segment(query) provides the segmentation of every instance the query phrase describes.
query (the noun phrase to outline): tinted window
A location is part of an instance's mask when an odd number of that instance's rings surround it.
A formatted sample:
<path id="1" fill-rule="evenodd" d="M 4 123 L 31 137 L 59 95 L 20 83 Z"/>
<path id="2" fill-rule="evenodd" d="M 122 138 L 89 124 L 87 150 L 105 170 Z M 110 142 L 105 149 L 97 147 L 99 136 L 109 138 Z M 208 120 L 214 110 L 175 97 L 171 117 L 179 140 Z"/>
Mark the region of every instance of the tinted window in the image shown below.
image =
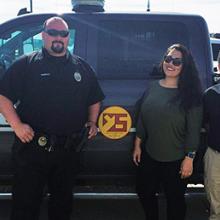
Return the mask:
<path id="1" fill-rule="evenodd" d="M 34 51 L 41 49 L 43 44 L 41 35 L 42 25 L 36 24 L 29 24 L 29 25 L 17 27 L 16 28 L 2 34 L 1 33 L 0 40 L 0 69 L 1 75 L 2 75 L 4 71 L 3 70 L 7 69 L 12 63 L 13 61 L 19 57 L 24 54 L 28 54 Z M 70 39 L 68 49 L 73 52 L 74 51 L 74 47 L 76 30 L 74 29 L 70 29 Z"/>
<path id="2" fill-rule="evenodd" d="M 213 57 L 214 61 L 217 61 L 218 54 L 220 50 L 220 44 L 218 44 L 212 43 L 212 47 Z"/>
<path id="3" fill-rule="evenodd" d="M 187 46 L 189 41 L 186 28 L 182 23 L 169 22 L 141 21 L 136 21 L 103 21 L 100 23 L 100 27 L 98 35 L 98 53 L 97 70 L 99 78 L 108 79 L 133 79 L 131 78 L 140 79 L 145 79 L 148 74 L 152 73 L 154 66 L 158 65 L 164 53 L 169 46 L 174 43 L 181 43 Z"/>

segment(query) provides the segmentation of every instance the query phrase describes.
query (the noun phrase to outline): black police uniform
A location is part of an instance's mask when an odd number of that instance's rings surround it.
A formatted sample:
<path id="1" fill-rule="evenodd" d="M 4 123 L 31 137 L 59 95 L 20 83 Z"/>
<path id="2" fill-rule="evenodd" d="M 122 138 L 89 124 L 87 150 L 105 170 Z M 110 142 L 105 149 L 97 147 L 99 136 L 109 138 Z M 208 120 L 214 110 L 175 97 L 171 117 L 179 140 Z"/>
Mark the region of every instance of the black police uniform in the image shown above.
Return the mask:
<path id="1" fill-rule="evenodd" d="M 77 56 L 72 55 L 68 52 L 64 57 L 58 57 L 50 56 L 46 50 L 42 48 L 42 51 L 36 52 L 30 55 L 22 57 L 11 66 L 6 73 L 0 83 L 0 94 L 8 98 L 17 106 L 16 110 L 22 122 L 30 125 L 36 134 L 32 142 L 24 144 L 16 136 L 12 151 L 12 159 L 14 171 L 13 204 L 11 220 L 33 220 L 38 219 L 40 202 L 41 202 L 44 187 L 47 183 L 49 192 L 51 195 L 49 202 L 48 209 L 49 219 L 54 220 L 69 220 L 72 206 L 72 190 L 74 175 L 77 171 L 78 159 L 74 150 L 75 141 L 71 139 L 71 144 L 66 147 L 66 140 L 73 134 L 78 134 L 84 127 L 88 119 L 88 107 L 103 100 L 104 96 L 93 71 L 87 63 Z M 52 136 L 53 140 L 52 152 L 49 152 L 47 144 L 52 145 Z"/>

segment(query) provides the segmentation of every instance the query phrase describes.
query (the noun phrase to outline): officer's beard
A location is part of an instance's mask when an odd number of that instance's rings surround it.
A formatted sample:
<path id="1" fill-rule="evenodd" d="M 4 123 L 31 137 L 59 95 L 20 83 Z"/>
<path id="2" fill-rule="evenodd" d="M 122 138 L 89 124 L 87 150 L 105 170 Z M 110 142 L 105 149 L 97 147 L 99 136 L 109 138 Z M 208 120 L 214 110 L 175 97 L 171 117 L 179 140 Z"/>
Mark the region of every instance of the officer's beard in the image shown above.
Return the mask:
<path id="1" fill-rule="evenodd" d="M 53 41 L 52 43 L 51 50 L 55 53 L 59 54 L 64 52 L 65 48 L 64 47 L 64 43 L 60 41 Z"/>

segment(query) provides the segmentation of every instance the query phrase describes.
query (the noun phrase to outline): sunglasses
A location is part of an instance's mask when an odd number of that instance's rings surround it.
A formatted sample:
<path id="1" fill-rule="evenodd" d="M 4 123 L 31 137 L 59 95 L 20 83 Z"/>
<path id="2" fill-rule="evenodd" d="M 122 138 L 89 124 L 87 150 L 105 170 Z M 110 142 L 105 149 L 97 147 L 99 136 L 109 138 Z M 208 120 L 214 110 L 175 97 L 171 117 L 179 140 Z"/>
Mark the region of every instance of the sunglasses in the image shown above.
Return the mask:
<path id="1" fill-rule="evenodd" d="M 44 32 L 48 34 L 50 36 L 55 37 L 59 36 L 63 38 L 65 38 L 69 35 L 69 31 L 67 30 L 63 30 L 49 29 L 45 29 Z"/>
<path id="2" fill-rule="evenodd" d="M 171 63 L 171 61 L 174 66 L 179 66 L 183 64 L 183 60 L 180 58 L 174 58 L 171 56 L 166 56 L 165 55 L 164 60 L 166 63 Z"/>

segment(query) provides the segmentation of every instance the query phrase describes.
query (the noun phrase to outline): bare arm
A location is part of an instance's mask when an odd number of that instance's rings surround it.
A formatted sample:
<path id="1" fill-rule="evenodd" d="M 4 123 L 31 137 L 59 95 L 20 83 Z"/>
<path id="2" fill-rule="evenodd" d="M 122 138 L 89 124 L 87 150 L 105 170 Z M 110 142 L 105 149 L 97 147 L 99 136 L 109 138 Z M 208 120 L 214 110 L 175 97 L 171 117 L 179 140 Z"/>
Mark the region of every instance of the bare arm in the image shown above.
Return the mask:
<path id="1" fill-rule="evenodd" d="M 33 130 L 29 125 L 22 123 L 14 107 L 12 102 L 7 98 L 4 96 L 0 95 L 0 111 L 7 121 L 14 131 L 16 135 L 23 143 L 30 142 L 33 138 L 34 134 Z"/>
<path id="2" fill-rule="evenodd" d="M 86 126 L 90 126 L 89 135 L 89 139 L 95 136 L 96 136 L 97 132 L 97 129 L 96 124 L 98 116 L 100 109 L 100 102 L 94 104 L 90 106 L 89 107 L 88 117 L 88 121 L 86 125 Z"/>
<path id="3" fill-rule="evenodd" d="M 0 111 L 12 128 L 16 127 L 17 124 L 21 123 L 20 119 L 16 112 L 12 102 L 7 98 L 4 96 L 0 95 Z"/>

